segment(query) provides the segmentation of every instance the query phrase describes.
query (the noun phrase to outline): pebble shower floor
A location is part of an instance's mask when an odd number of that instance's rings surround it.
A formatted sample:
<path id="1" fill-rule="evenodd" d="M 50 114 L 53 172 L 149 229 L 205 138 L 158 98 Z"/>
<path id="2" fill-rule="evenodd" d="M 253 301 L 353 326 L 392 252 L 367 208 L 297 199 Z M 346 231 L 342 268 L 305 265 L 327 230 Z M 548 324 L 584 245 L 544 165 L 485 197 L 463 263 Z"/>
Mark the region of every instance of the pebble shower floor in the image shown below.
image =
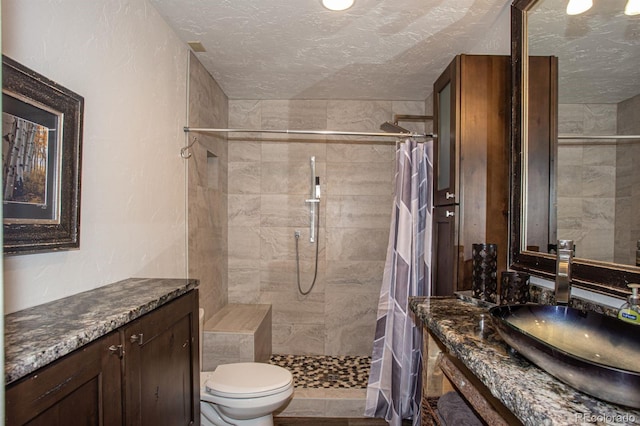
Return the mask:
<path id="1" fill-rule="evenodd" d="M 371 358 L 366 356 L 288 355 L 272 355 L 269 363 L 286 368 L 292 373 L 294 380 L 294 386 L 298 388 L 337 388 L 350 389 L 367 388 Z"/>

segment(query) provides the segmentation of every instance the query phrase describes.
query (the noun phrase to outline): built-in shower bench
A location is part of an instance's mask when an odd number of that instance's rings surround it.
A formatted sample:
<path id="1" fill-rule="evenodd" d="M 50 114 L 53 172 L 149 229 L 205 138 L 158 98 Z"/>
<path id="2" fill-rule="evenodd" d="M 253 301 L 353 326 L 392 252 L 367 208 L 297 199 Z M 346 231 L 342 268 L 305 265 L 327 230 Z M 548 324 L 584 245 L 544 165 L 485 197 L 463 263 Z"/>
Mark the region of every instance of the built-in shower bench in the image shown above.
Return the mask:
<path id="1" fill-rule="evenodd" d="M 270 304 L 227 304 L 204 324 L 202 344 L 203 351 L 202 360 L 202 371 L 212 371 L 220 364 L 239 362 L 268 362 L 272 353 L 272 310 Z"/>

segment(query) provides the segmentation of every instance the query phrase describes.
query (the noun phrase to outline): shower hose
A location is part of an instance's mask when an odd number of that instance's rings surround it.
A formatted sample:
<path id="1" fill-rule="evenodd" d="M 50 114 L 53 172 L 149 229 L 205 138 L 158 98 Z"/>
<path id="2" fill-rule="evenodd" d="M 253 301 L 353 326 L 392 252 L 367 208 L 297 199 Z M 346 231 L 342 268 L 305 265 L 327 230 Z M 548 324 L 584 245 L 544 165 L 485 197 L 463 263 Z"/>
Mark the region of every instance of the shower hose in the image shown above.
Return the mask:
<path id="1" fill-rule="evenodd" d="M 298 289 L 300 293 L 304 296 L 308 295 L 312 290 L 316 282 L 318 270 L 319 239 L 320 217 L 320 210 L 318 204 L 317 208 L 316 239 L 315 262 L 315 268 L 314 273 L 313 280 L 308 290 L 303 291 L 301 287 L 300 276 L 299 253 L 299 241 L 300 235 L 298 231 L 295 234 L 296 268 L 297 282 Z"/>

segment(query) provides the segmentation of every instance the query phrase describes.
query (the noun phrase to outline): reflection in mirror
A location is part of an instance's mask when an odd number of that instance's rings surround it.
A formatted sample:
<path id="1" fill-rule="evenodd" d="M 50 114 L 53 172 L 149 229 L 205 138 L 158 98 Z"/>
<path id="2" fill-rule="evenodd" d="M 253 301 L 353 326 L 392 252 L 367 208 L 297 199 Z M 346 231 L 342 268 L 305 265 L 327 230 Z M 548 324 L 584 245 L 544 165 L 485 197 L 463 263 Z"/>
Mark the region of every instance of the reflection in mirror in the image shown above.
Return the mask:
<path id="1" fill-rule="evenodd" d="M 576 257 L 635 266 L 640 232 L 640 179 L 640 139 L 598 138 L 603 136 L 640 134 L 640 16 L 624 15 L 626 0 L 597 1 L 584 13 L 571 16 L 566 13 L 567 0 L 539 0 L 527 14 L 528 50 L 530 56 L 556 56 L 558 60 L 558 113 L 557 131 L 560 135 L 550 154 L 556 158 L 555 168 L 549 168 L 551 186 L 555 183 L 556 192 L 551 190 L 547 222 L 541 222 L 540 203 L 527 203 L 527 247 L 553 252 L 556 239 L 573 239 L 576 245 Z M 548 232 L 548 241 L 539 240 L 541 225 Z M 532 152 L 528 160 L 530 170 L 536 155 Z M 528 181 L 528 187 L 541 183 Z"/>
<path id="2" fill-rule="evenodd" d="M 640 267 L 636 267 L 636 252 L 640 231 L 640 129 L 640 16 L 624 16 L 625 0 L 596 1 L 590 11 L 570 17 L 566 13 L 567 0 L 514 0 L 512 7 L 512 72 L 513 84 L 511 228 L 510 268 L 553 280 L 555 276 L 554 242 L 558 239 L 571 239 L 576 241 L 573 285 L 620 297 L 628 294 L 627 283 L 640 281 Z M 551 87 L 536 87 L 536 58 L 546 58 Z M 549 96 L 548 129 L 540 125 L 541 116 L 536 116 L 535 104 L 544 96 Z M 532 121 L 529 127 L 523 117 Z M 615 9 L 607 12 L 607 5 Z"/>

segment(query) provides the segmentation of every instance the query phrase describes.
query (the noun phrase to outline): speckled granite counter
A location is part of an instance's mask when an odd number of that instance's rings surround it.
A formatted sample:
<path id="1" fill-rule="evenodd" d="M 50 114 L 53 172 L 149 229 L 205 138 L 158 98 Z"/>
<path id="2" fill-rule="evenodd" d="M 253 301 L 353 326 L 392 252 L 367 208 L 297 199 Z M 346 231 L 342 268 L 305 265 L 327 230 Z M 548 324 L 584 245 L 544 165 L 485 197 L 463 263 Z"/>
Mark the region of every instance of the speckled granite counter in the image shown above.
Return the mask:
<path id="1" fill-rule="evenodd" d="M 640 424 L 640 411 L 607 403 L 578 391 L 552 377 L 523 358 L 511 355 L 507 352 L 507 347 L 493 326 L 487 308 L 454 298 L 411 298 L 411 309 L 423 323 L 446 347 L 450 353 L 456 357 L 521 421 L 526 425 L 538 426 L 544 425 L 597 424 L 617 425 Z"/>
<path id="2" fill-rule="evenodd" d="M 8 384 L 97 339 L 193 289 L 198 285 L 198 281 L 193 279 L 170 279 L 132 278 L 14 313 L 5 316 L 5 383 Z"/>

